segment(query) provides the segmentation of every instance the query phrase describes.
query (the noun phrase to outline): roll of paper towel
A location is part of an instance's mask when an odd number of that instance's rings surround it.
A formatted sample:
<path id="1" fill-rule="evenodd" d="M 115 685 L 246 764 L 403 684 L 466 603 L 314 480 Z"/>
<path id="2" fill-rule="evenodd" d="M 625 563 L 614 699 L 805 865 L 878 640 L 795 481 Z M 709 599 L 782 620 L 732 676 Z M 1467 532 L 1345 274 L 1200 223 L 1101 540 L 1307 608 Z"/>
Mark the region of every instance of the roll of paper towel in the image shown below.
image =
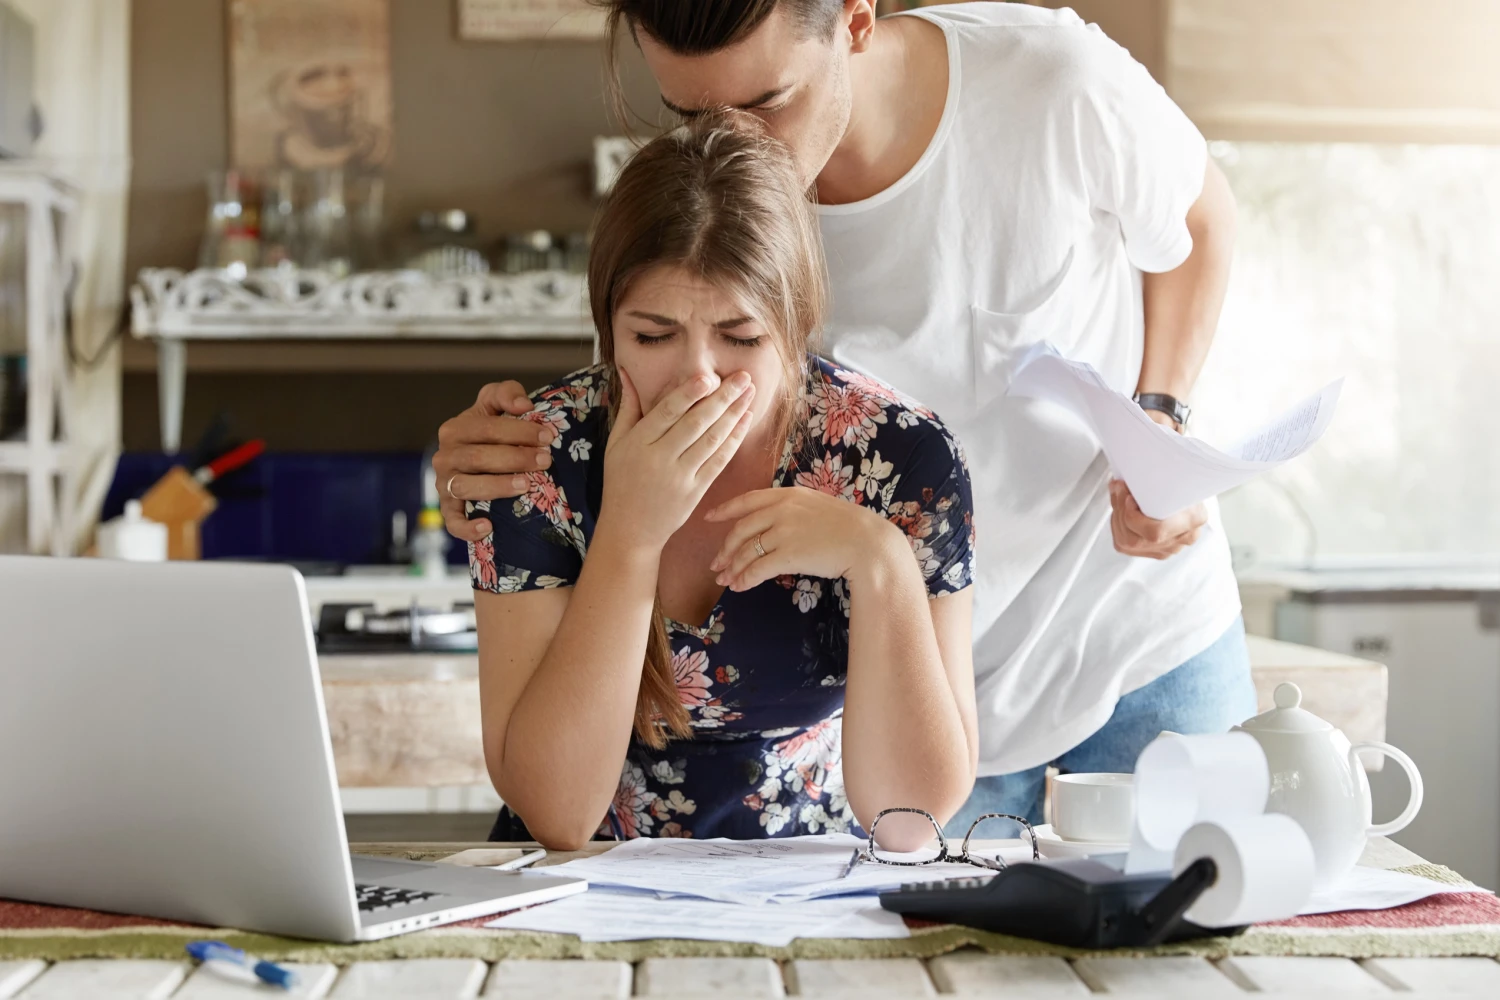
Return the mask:
<path id="1" fill-rule="evenodd" d="M 1174 853 L 1173 874 L 1178 875 L 1198 858 L 1211 858 L 1217 866 L 1217 878 L 1186 914 L 1187 919 L 1206 928 L 1226 927 L 1294 917 L 1310 898 L 1315 864 L 1311 843 L 1298 823 L 1284 814 L 1265 814 L 1196 824 L 1183 835 Z"/>

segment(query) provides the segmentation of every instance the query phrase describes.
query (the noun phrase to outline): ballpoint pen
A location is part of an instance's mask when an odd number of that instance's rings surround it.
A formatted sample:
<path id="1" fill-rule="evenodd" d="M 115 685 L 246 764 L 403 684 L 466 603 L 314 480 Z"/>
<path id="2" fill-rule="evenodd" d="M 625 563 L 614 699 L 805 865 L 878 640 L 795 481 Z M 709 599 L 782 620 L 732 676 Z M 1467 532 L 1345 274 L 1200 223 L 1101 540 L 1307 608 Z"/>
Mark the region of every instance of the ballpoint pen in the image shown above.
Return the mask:
<path id="1" fill-rule="evenodd" d="M 840 880 L 848 877 L 860 859 L 861 848 L 856 846 L 852 851 L 850 859 L 845 868 L 839 877 Z"/>
<path id="2" fill-rule="evenodd" d="M 513 860 L 492 866 L 493 870 L 512 871 L 528 867 L 546 856 L 546 851 L 539 849 L 532 851 L 526 851 Z"/>
<path id="3" fill-rule="evenodd" d="M 296 972 L 268 961 L 253 959 L 243 951 L 219 941 L 202 940 L 188 943 L 185 950 L 194 958 L 203 962 L 215 960 L 231 963 L 248 969 L 261 981 L 289 990 L 297 984 Z"/>

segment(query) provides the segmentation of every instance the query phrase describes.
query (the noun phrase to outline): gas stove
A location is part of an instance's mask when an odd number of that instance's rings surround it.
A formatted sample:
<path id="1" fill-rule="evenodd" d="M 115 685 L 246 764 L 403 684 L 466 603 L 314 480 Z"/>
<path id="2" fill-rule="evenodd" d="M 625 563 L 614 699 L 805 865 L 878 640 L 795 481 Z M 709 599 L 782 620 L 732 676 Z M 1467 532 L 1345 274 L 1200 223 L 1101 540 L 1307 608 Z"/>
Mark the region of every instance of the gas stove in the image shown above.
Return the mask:
<path id="1" fill-rule="evenodd" d="M 425 608 L 414 602 L 405 610 L 380 611 L 375 603 L 356 604 L 326 603 L 321 607 L 317 625 L 317 650 L 322 653 L 417 652 L 477 652 L 477 633 L 473 603 L 455 604 L 449 609 Z"/>
<path id="2" fill-rule="evenodd" d="M 478 647 L 472 591 L 466 574 L 437 579 L 408 576 L 403 573 L 368 571 L 326 577 L 309 577 L 305 580 L 311 616 L 316 628 L 317 649 L 320 654 L 349 654 L 474 653 Z"/>

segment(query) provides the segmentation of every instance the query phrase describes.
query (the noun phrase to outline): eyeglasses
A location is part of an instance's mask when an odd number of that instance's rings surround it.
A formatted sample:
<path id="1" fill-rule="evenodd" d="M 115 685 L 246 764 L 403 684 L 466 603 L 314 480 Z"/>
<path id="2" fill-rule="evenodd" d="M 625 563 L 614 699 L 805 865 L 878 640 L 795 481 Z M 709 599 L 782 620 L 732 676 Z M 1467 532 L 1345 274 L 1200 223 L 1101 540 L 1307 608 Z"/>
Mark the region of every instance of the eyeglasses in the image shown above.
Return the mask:
<path id="1" fill-rule="evenodd" d="M 946 862 L 964 863 L 996 871 L 1005 870 L 1006 862 L 1000 857 L 989 858 L 973 855 L 970 850 L 970 841 L 981 824 L 989 820 L 1000 819 L 1013 821 L 1024 830 L 1031 845 L 1032 861 L 1040 858 L 1036 835 L 1030 824 L 1021 817 L 1009 814 L 987 813 L 976 818 L 969 828 L 956 855 L 950 853 L 949 845 L 941 826 L 931 814 L 922 809 L 910 807 L 892 807 L 879 812 L 870 825 L 868 846 L 858 851 L 850 867 L 859 861 L 898 866 L 920 866 Z M 876 845 L 876 831 L 881 820 L 887 816 L 899 813 L 918 815 L 927 819 L 933 826 L 939 846 L 935 857 L 918 860 L 906 860 L 884 856 Z"/>

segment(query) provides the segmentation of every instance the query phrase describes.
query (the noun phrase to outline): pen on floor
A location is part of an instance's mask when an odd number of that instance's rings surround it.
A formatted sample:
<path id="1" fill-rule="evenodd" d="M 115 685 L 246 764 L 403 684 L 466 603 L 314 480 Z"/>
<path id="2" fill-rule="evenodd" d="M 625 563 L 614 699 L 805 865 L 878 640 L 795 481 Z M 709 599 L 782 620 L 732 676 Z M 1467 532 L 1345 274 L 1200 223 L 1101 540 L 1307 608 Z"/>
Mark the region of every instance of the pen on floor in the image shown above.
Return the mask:
<path id="1" fill-rule="evenodd" d="M 190 942 L 186 946 L 187 952 L 194 958 L 202 962 L 221 961 L 247 968 L 261 981 L 289 990 L 295 986 L 297 981 L 296 972 L 268 961 L 253 959 L 244 952 L 219 941 L 203 940 Z"/>
<path id="2" fill-rule="evenodd" d="M 839 877 L 839 879 L 847 878 L 860 860 L 860 848 L 856 846 L 852 851 L 850 859 L 845 868 Z"/>

